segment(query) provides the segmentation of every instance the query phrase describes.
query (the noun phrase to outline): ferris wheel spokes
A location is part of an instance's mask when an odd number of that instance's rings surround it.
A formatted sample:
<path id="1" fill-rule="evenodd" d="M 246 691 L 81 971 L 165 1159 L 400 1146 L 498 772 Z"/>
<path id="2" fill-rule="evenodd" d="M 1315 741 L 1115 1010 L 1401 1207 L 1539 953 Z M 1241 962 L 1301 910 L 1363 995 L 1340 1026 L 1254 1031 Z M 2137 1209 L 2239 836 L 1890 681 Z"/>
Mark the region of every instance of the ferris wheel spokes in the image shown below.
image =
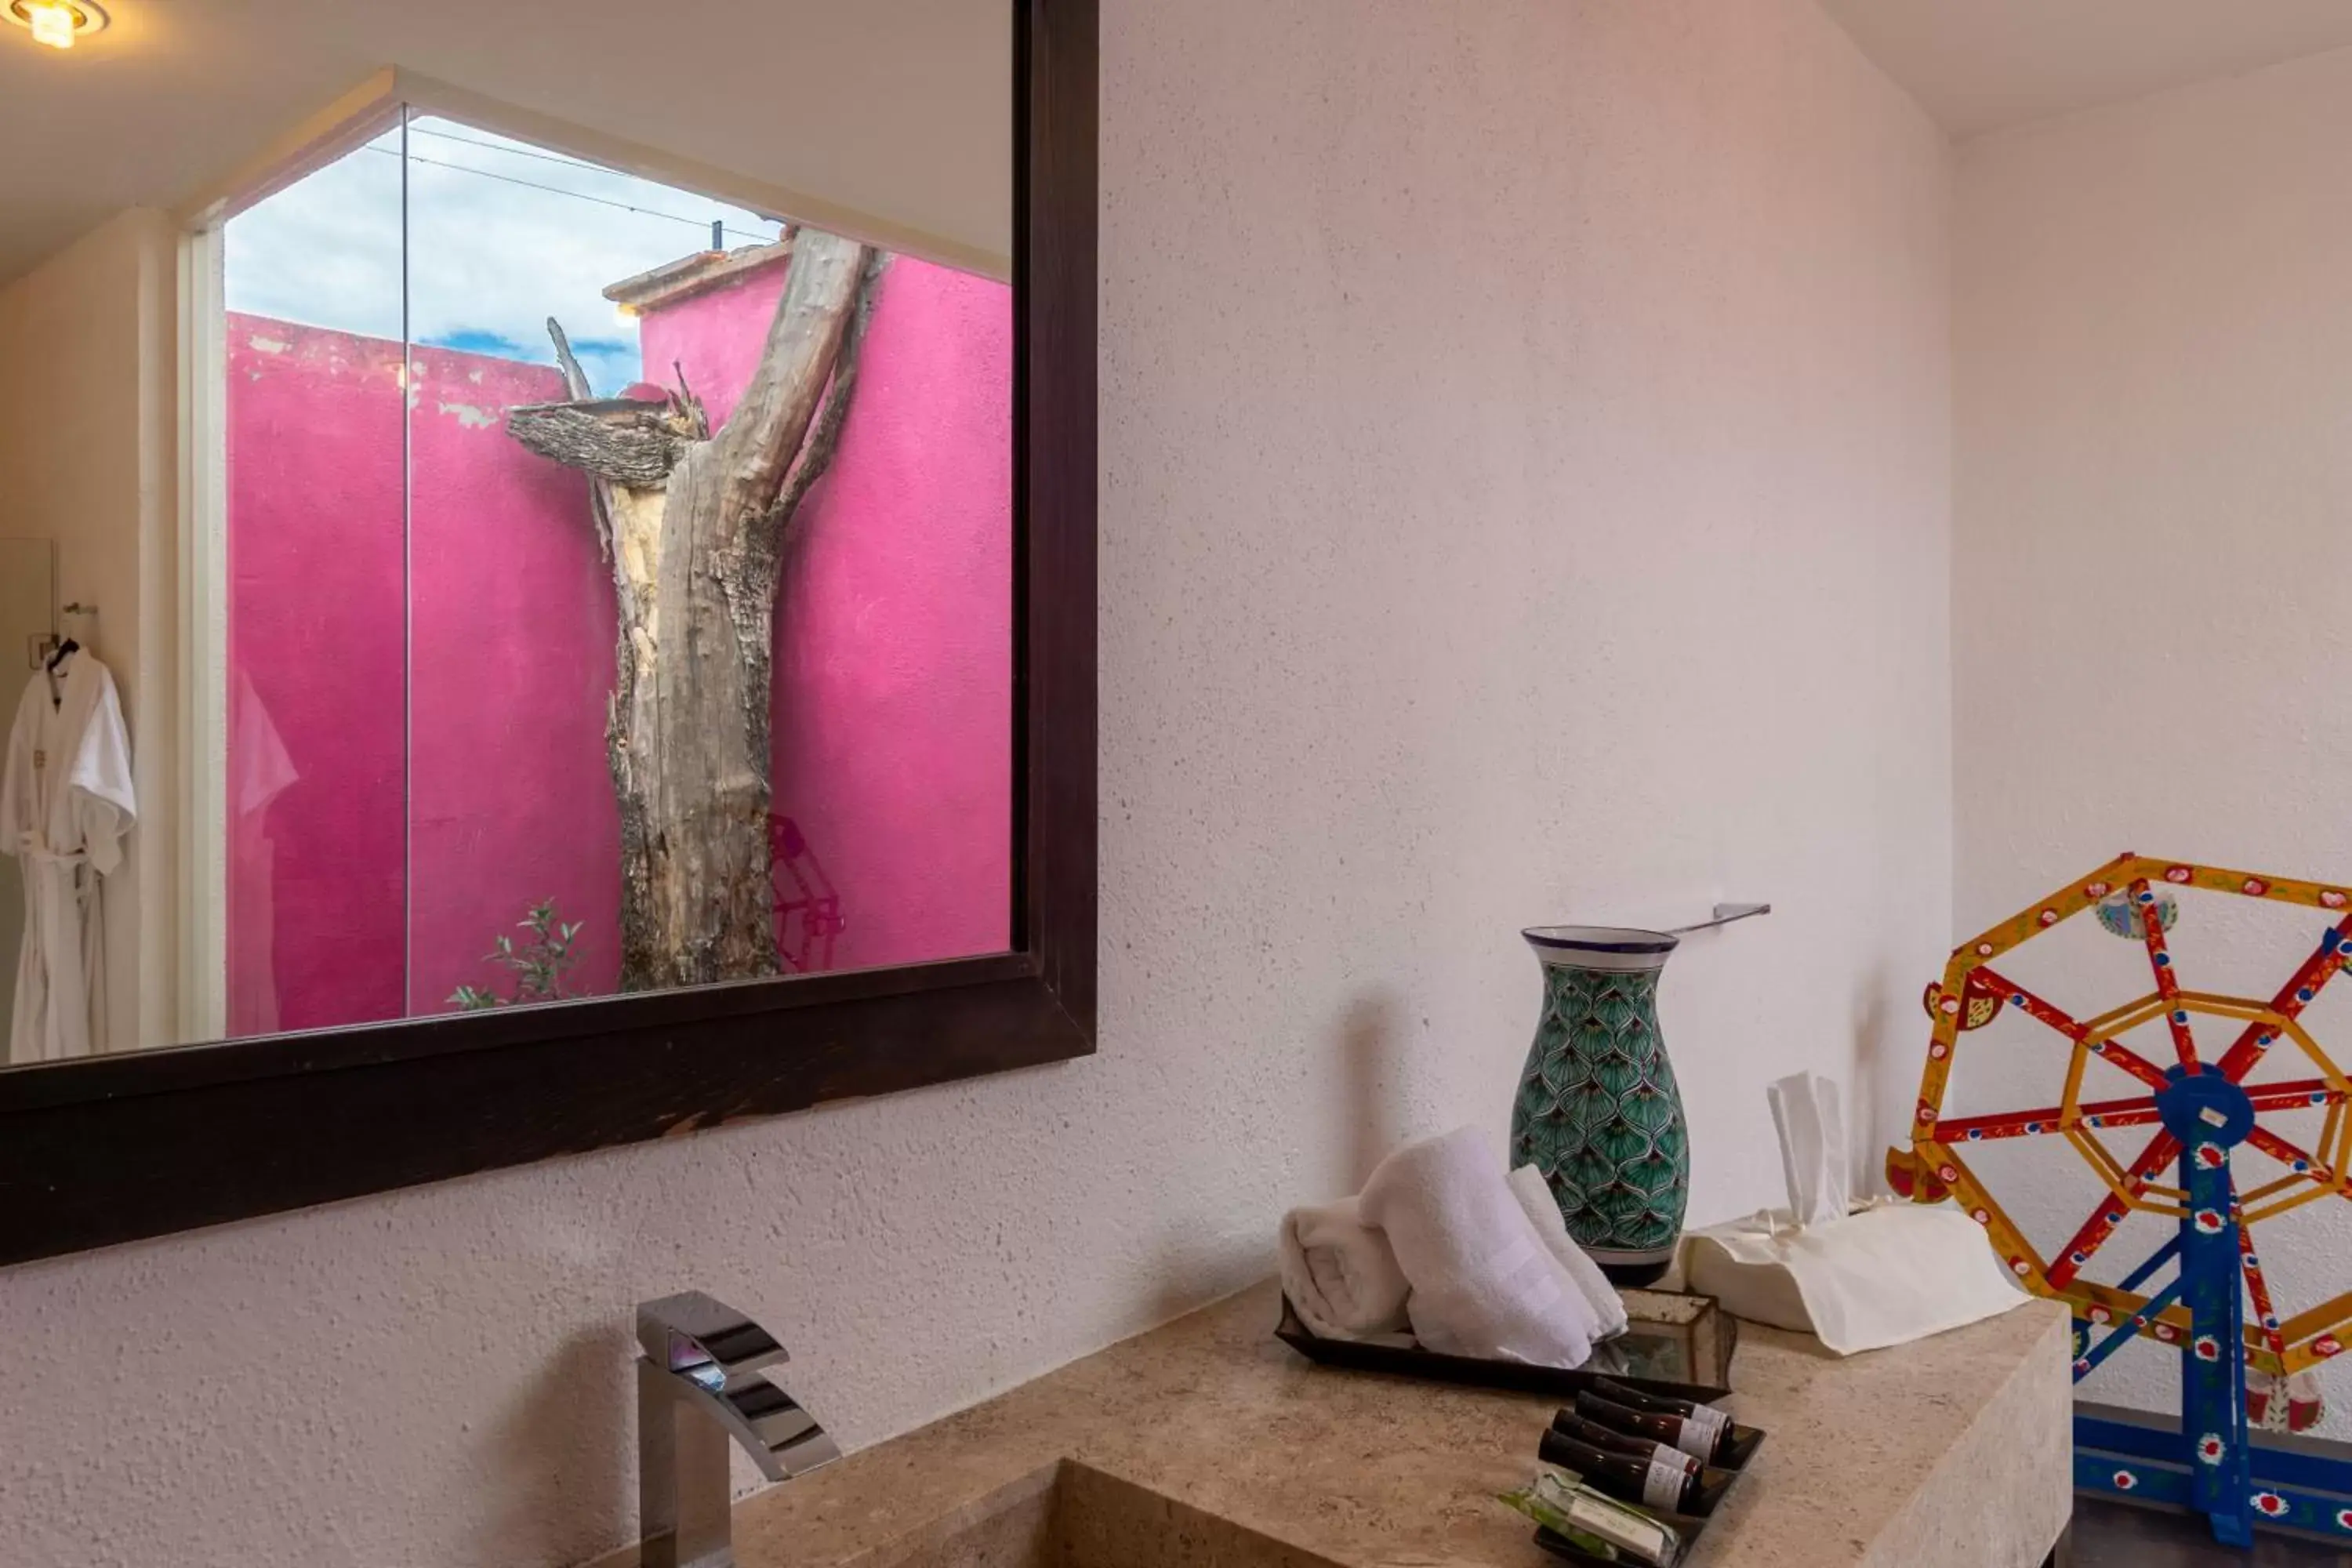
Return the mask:
<path id="1" fill-rule="evenodd" d="M 2315 949 L 2273 998 L 2270 1009 L 2289 1021 L 2297 1018 L 2345 964 L 2347 948 L 2352 948 L 2352 914 L 2324 932 Z M 2233 1082 L 2241 1082 L 2275 1042 L 2275 1035 L 2265 1034 L 2258 1026 L 2250 1025 L 2220 1060 L 2219 1070 Z"/>
<path id="2" fill-rule="evenodd" d="M 2218 1538 L 2244 1545 L 2257 1520 L 2352 1539 L 2352 1465 L 2263 1448 L 2248 1436 L 2248 1374 L 2259 1372 L 2266 1406 L 2277 1401 L 2277 1384 L 2341 1354 L 2352 1342 L 2352 1290 L 2282 1321 L 2252 1226 L 2324 1195 L 2352 1196 L 2352 1081 L 2298 1021 L 2340 969 L 2352 968 L 2352 886 L 2277 879 L 2126 854 L 1961 945 L 1925 1000 L 1935 1021 L 1904 1163 L 1889 1159 L 1890 1179 L 1908 1175 L 1919 1202 L 1954 1194 L 2027 1288 L 2074 1304 L 2078 1373 L 2098 1365 L 2132 1336 L 2150 1337 L 2181 1352 L 2182 1422 L 2177 1432 L 2116 1423 L 2088 1410 L 2077 1416 L 2076 1485 L 2207 1512 Z M 2182 985 L 2167 934 L 2179 912 L 2172 889 L 2192 889 L 2326 910 L 2331 923 L 2270 1001 L 2203 993 Z M 2093 911 L 2108 932 L 2138 942 L 2154 976 L 2154 993 L 2089 1019 L 2078 1018 L 1988 967 L 2012 949 L 2076 915 Z M 1962 1154 L 1979 1142 L 2062 1135 L 2107 1190 L 2057 1257 L 2044 1260 Z M 2064 1088 L 2055 1106 L 1991 1114 L 1947 1115 L 1945 1099 L 1962 1037 L 2014 1008 L 2070 1042 Z M 2083 1277 L 2085 1268 L 2134 1211 L 2168 1220 L 2167 1239 L 2113 1287 Z M 2283 1037 L 2309 1058 L 2318 1075 L 2290 1082 L 2246 1082 Z M 2082 1091 L 2095 1055 L 2145 1092 L 2086 1100 Z M 2121 1036 L 2162 1019 L 2172 1063 L 2122 1044 Z M 2126 1165 L 2105 1133 L 2149 1127 L 2152 1134 Z M 2301 1126 L 2259 1124 L 2301 1111 L 2325 1112 L 2315 1140 Z M 2197 1016 L 2226 1021 L 2228 1048 L 2211 1054 L 2215 1027 Z"/>
<path id="3" fill-rule="evenodd" d="M 2164 922 L 2148 880 L 2145 876 L 2133 879 L 2128 893 L 2137 912 L 2143 941 L 2159 996 L 2166 1005 L 2165 1016 L 2182 1072 L 2195 1075 L 2201 1068 L 2187 1011 L 2178 1005 L 2179 988 L 2165 937 Z"/>

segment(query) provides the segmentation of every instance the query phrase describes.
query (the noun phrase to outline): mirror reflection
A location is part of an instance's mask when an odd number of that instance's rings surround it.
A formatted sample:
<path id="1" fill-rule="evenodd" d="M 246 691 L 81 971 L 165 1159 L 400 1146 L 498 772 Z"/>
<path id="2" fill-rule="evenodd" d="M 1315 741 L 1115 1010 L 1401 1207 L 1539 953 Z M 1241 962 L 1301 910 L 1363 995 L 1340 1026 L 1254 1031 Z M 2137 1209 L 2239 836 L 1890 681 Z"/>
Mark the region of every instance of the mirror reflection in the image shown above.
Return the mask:
<path id="1" fill-rule="evenodd" d="M 407 104 L 191 237 L 190 455 L 180 690 L 126 700 L 112 644 L 153 605 L 100 603 L 74 619 L 11 558 L 5 628 L 21 679 L 0 812 L 19 892 L 6 1061 L 21 1067 L 102 1052 L 996 952 L 1012 941 L 1013 294 L 1008 283 Z M 135 834 L 184 834 L 183 884 L 159 911 L 121 870 Z M 180 982 L 173 1007 L 142 1005 L 140 954 L 110 972 L 113 932 L 163 929 Z M 133 759 L 160 722 L 183 738 L 185 791 L 140 799 Z"/>

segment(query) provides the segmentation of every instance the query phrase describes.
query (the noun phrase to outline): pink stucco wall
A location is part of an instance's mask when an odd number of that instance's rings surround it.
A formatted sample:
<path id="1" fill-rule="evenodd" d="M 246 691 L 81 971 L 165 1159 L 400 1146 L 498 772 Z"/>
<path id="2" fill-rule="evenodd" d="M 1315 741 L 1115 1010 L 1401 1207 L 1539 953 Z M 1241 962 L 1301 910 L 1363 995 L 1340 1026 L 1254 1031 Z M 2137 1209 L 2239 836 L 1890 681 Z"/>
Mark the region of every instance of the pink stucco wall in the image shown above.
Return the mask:
<path id="1" fill-rule="evenodd" d="M 402 1016 L 404 933 L 402 416 L 399 345 L 240 316 L 228 321 L 229 651 L 228 879 L 229 1026 L 237 1035 Z"/>
<path id="2" fill-rule="evenodd" d="M 478 354 L 418 346 L 407 458 L 414 492 L 404 564 L 398 344 L 236 316 L 230 321 L 231 1031 L 251 1033 L 438 1010 L 457 984 L 504 982 L 480 957 L 533 900 L 553 895 L 564 918 L 582 921 L 580 989 L 610 990 L 617 970 L 617 822 L 605 776 L 604 722 L 612 674 L 613 602 L 577 476 L 521 451 L 502 431 L 506 406 L 561 395 L 552 370 Z M 773 772 L 776 811 L 795 822 L 807 846 L 785 872 L 829 879 L 843 916 L 829 967 L 895 963 L 1003 949 L 1009 936 L 1011 763 L 1010 295 L 1002 286 L 901 258 L 887 272 L 835 470 L 810 498 L 788 555 L 777 638 Z M 647 365 L 681 363 L 717 420 L 740 396 L 782 280 L 774 270 L 652 312 L 640 322 Z M 413 637 L 402 632 L 404 574 Z"/>
<path id="3" fill-rule="evenodd" d="M 778 615 L 772 779 L 777 809 L 795 820 L 844 900 L 834 967 L 857 967 L 1001 950 L 1007 945 L 1010 900 L 1012 566 L 1011 292 L 1003 285 L 900 257 L 887 269 L 861 358 L 861 375 L 835 461 L 789 542 Z M 715 422 L 728 416 L 748 381 L 783 281 L 782 268 L 646 314 L 640 324 L 646 367 L 682 363 Z"/>

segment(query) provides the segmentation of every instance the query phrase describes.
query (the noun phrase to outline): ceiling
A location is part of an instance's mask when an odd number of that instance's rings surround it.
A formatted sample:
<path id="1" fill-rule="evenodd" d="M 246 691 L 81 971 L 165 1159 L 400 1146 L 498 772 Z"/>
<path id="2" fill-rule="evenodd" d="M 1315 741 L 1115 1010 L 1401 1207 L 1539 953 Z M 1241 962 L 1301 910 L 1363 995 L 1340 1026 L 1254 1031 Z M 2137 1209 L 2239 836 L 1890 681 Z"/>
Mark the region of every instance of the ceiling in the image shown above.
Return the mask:
<path id="1" fill-rule="evenodd" d="M 108 0 L 113 26 L 67 52 L 38 48 L 17 28 L 0 26 L 0 281 L 14 278 L 125 206 L 177 205 L 241 168 L 277 139 L 386 66 L 395 65 L 505 101 L 887 218 L 889 222 L 999 256 L 1010 252 L 1010 36 L 1004 0 L 707 0 L 689 5 L 604 0 Z"/>
<path id="2" fill-rule="evenodd" d="M 2352 0 L 1821 0 L 1871 58 L 1950 132 L 1962 137 L 2107 103 L 2212 77 L 2232 74 L 2352 44 Z"/>
<path id="3" fill-rule="evenodd" d="M 37 48 L 14 28 L 0 28 L 0 281 L 13 278 L 127 205 L 175 205 L 236 170 L 283 133 L 388 64 L 882 217 L 958 246 L 1001 256 L 1010 251 L 1009 50 L 1003 0 L 709 0 L 687 7 L 612 0 L 114 0 L 114 26 L 68 53 Z M 1867 53 L 1954 134 L 1967 135 L 2352 43 L 2352 0 L 1822 0 Z"/>

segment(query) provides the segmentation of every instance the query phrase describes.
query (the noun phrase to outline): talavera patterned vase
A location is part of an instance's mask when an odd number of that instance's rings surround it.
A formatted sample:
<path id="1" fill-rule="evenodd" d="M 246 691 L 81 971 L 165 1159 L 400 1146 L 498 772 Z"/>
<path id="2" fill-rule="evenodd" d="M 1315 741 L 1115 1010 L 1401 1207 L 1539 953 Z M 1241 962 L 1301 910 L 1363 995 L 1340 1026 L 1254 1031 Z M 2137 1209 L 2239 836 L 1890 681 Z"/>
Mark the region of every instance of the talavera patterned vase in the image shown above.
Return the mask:
<path id="1" fill-rule="evenodd" d="M 1620 1284 L 1648 1284 L 1662 1275 L 1673 1259 L 1688 1202 L 1688 1151 L 1684 1110 L 1656 1017 L 1659 973 L 1679 939 L 1662 932 L 1600 927 L 1551 927 L 1524 931 L 1543 969 L 1544 1006 L 1516 1096 L 1511 1128 L 1511 1165 L 1536 1164 L 1550 1188 L 1572 1237 Z"/>

